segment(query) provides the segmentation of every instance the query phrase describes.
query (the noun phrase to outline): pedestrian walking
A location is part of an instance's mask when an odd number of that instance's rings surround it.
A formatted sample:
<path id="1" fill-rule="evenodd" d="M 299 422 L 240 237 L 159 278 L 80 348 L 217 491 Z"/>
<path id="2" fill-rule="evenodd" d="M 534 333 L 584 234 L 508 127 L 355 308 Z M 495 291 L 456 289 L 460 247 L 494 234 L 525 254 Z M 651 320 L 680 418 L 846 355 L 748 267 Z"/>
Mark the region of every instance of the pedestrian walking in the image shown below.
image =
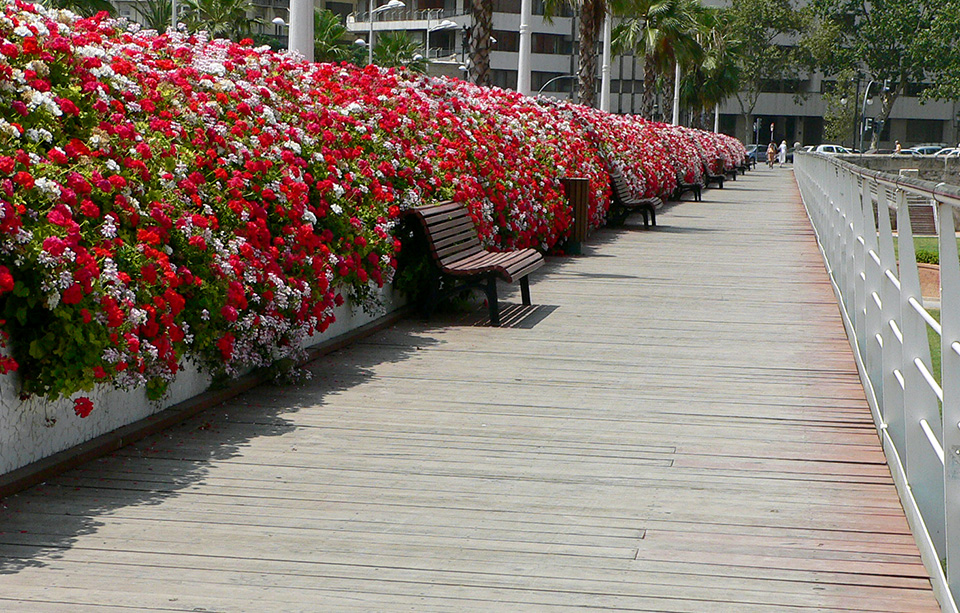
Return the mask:
<path id="1" fill-rule="evenodd" d="M 767 148 L 767 161 L 768 167 L 772 168 L 775 160 L 776 154 L 776 148 L 775 143 L 771 141 Z"/>
<path id="2" fill-rule="evenodd" d="M 779 152 L 778 157 L 779 165 L 781 169 L 786 162 L 787 150 L 787 145 L 784 139 L 779 146 Z"/>

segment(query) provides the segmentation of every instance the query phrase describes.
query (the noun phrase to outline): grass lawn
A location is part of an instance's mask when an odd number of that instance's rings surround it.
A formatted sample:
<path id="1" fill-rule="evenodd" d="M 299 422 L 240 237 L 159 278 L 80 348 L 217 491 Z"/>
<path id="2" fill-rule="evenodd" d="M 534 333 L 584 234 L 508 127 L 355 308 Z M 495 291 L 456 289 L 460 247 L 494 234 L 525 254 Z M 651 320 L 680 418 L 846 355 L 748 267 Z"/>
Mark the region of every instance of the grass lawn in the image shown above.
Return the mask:
<path id="1" fill-rule="evenodd" d="M 926 325 L 931 355 L 931 372 L 938 384 L 941 384 L 941 337 L 929 326 Z M 939 309 L 927 309 L 928 313 L 939 322 L 941 313 Z"/>
<path id="2" fill-rule="evenodd" d="M 935 254 L 939 255 L 939 249 L 938 238 L 934 236 L 922 236 L 918 237 L 914 237 L 915 252 L 922 250 L 931 252 Z M 899 261 L 899 254 L 898 237 L 894 235 L 893 239 L 894 241 L 895 255 Z M 960 248 L 960 238 L 957 238 L 958 248 Z"/>

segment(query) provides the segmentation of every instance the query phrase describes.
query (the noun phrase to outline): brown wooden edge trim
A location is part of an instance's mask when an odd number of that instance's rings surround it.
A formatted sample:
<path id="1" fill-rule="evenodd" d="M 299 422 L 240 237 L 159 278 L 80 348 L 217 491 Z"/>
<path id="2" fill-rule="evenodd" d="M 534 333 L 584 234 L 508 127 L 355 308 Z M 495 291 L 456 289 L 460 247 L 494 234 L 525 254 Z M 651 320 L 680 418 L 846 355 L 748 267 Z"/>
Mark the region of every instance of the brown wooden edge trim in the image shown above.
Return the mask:
<path id="1" fill-rule="evenodd" d="M 94 459 L 103 456 L 181 422 L 205 410 L 219 405 L 264 382 L 267 376 L 258 373 L 244 376 L 232 381 L 227 387 L 204 392 L 157 413 L 44 458 L 0 476 L 0 500 Z M 412 312 L 412 307 L 405 306 L 376 320 L 307 349 L 308 357 L 301 364 L 306 364 L 322 356 L 345 347 L 392 325 Z"/>

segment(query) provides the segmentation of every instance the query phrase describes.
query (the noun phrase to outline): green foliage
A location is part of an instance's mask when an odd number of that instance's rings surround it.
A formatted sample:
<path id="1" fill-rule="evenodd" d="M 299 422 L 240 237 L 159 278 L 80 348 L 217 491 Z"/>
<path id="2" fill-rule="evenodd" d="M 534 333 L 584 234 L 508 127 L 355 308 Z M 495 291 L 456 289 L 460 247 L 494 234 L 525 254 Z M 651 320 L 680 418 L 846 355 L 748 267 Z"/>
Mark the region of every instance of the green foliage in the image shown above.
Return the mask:
<path id="1" fill-rule="evenodd" d="M 318 62 L 341 62 L 345 61 L 361 66 L 365 58 L 365 48 L 355 44 L 351 38 L 350 34 L 338 15 L 328 10 L 316 10 L 314 14 L 314 59 Z"/>
<path id="2" fill-rule="evenodd" d="M 866 79 L 885 85 L 879 90 L 881 102 L 876 120 L 886 121 L 896 100 L 903 94 L 907 85 L 931 78 L 940 85 L 925 94 L 929 97 L 955 96 L 958 90 L 954 86 L 960 84 L 960 57 L 956 34 L 959 21 L 960 0 L 949 0 L 935 3 L 928 0 L 873 0 L 869 3 L 852 0 L 814 0 L 811 5 L 811 21 L 816 28 L 803 46 L 810 52 L 812 61 L 828 74 L 859 69 L 864 70 Z M 879 134 L 874 134 L 872 146 L 876 146 Z"/>
<path id="3" fill-rule="evenodd" d="M 142 16 L 148 27 L 162 33 L 172 24 L 172 2 L 169 0 L 144 0 L 134 5 L 135 10 Z"/>
<path id="4" fill-rule="evenodd" d="M 747 118 L 746 131 L 751 130 L 749 118 L 753 113 L 764 83 L 771 80 L 795 77 L 804 63 L 804 54 L 800 48 L 776 44 L 780 38 L 800 35 L 804 26 L 803 16 L 791 5 L 790 0 L 732 0 L 726 12 L 726 33 L 737 42 L 740 86 L 736 95 L 743 115 Z M 744 134 L 745 142 L 750 142 L 749 134 Z"/>
<path id="5" fill-rule="evenodd" d="M 389 67 L 398 68 L 405 67 L 414 72 L 424 73 L 426 69 L 426 61 L 423 56 L 421 46 L 404 32 L 387 32 L 379 35 L 376 39 L 373 55 L 374 64 L 383 67 Z"/>
<path id="6" fill-rule="evenodd" d="M 837 76 L 837 87 L 834 91 L 823 94 L 822 99 L 826 107 L 824 115 L 824 140 L 832 142 L 841 142 L 850 137 L 856 138 L 855 118 L 858 103 L 856 85 L 856 75 L 854 71 L 846 69 Z"/>
<path id="7" fill-rule="evenodd" d="M 740 86 L 739 41 L 729 33 L 727 16 L 722 10 L 708 7 L 700 7 L 695 13 L 699 41 L 702 51 L 702 61 L 693 62 L 684 67 L 681 88 L 681 101 L 684 107 L 695 113 L 708 113 L 713 111 L 715 106 L 738 92 Z"/>
<path id="8" fill-rule="evenodd" d="M 923 263 L 939 265 L 939 257 L 938 252 L 924 249 L 918 249 L 915 254 L 916 260 L 919 263 Z"/>
<path id="9" fill-rule="evenodd" d="M 649 118 L 652 116 L 657 81 L 660 76 L 670 92 L 673 85 L 672 73 L 675 63 L 701 65 L 704 58 L 704 51 L 698 40 L 702 33 L 697 19 L 700 4 L 689 0 L 628 0 L 618 5 L 617 13 L 625 18 L 614 30 L 613 39 L 614 47 L 619 51 L 631 49 L 644 58 L 644 81 L 641 114 Z M 663 99 L 672 101 L 673 97 L 666 91 Z"/>
<path id="10" fill-rule="evenodd" d="M 248 13 L 252 8 L 251 0 L 183 0 L 183 20 L 190 31 L 205 31 L 213 38 L 225 38 L 236 41 L 250 36 L 253 26 L 260 23 L 257 19 L 248 17 Z"/>

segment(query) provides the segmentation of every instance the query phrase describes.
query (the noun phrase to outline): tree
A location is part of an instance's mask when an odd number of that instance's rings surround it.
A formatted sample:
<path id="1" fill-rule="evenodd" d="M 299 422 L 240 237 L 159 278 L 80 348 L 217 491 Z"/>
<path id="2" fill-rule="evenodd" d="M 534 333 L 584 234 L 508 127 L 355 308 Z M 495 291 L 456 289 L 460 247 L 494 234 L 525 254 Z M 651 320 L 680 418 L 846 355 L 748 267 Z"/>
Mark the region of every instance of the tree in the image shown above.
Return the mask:
<path id="1" fill-rule="evenodd" d="M 800 50 L 785 43 L 800 33 L 802 25 L 801 15 L 792 7 L 789 0 L 732 0 L 730 6 L 726 9 L 727 31 L 731 38 L 738 41 L 738 62 L 740 78 L 740 86 L 736 94 L 745 125 L 744 142 L 751 142 L 752 117 L 760 94 L 765 84 L 772 81 L 795 76 L 802 65 Z"/>
<path id="2" fill-rule="evenodd" d="M 580 17 L 578 26 L 579 34 L 578 73 L 578 98 L 580 103 L 587 106 L 594 106 L 596 101 L 597 50 L 600 33 L 606 14 L 608 5 L 606 0 L 544 0 L 544 18 L 548 21 L 559 12 L 562 7 L 568 6 L 578 11 Z"/>
<path id="3" fill-rule="evenodd" d="M 617 12 L 625 18 L 615 30 L 614 43 L 618 50 L 633 49 L 644 58 L 641 116 L 652 118 L 655 102 L 657 77 L 661 75 L 670 93 L 673 89 L 673 68 L 677 62 L 693 63 L 701 58 L 703 51 L 697 40 L 698 26 L 695 16 L 700 4 L 694 0 L 629 0 L 617 7 Z M 669 98 L 672 107 L 672 95 L 667 94 L 663 99 Z"/>
<path id="4" fill-rule="evenodd" d="M 183 0 L 183 20 L 190 31 L 204 30 L 213 38 L 227 38 L 237 40 L 251 36 L 253 26 L 260 23 L 257 19 L 248 17 L 248 13 L 251 9 L 251 0 Z"/>
<path id="5" fill-rule="evenodd" d="M 868 80 L 883 86 L 879 87 L 880 105 L 876 121 L 882 123 L 886 122 L 896 101 L 905 91 L 909 84 L 922 82 L 927 76 L 950 73 L 949 65 L 958 65 L 955 48 L 951 62 L 948 47 L 955 42 L 956 31 L 951 32 L 948 38 L 939 41 L 930 35 L 936 25 L 950 24 L 956 18 L 957 0 L 949 0 L 945 3 L 935 3 L 928 0 L 871 0 L 870 4 L 858 0 L 814 0 L 812 7 L 818 21 L 818 44 L 812 46 L 814 56 L 827 72 L 862 67 Z M 881 133 L 878 129 L 872 134 L 871 148 L 877 147 Z M 828 57 L 831 50 L 842 52 L 835 55 L 839 60 Z M 954 12 L 952 16 L 945 15 L 944 4 Z M 935 95 L 949 92 L 946 88 Z"/>
<path id="6" fill-rule="evenodd" d="M 421 46 L 404 32 L 387 32 L 380 35 L 374 48 L 373 55 L 374 64 L 383 67 L 391 67 L 398 68 L 405 67 L 414 72 L 424 73 L 426 69 L 426 61 L 423 56 Z"/>
<path id="7" fill-rule="evenodd" d="M 715 111 L 717 106 L 738 92 L 740 87 L 739 41 L 733 38 L 729 31 L 726 14 L 722 10 L 711 7 L 702 7 L 695 13 L 701 50 L 699 61 L 691 62 L 683 66 L 683 75 L 681 83 L 681 101 L 684 107 L 688 109 L 698 118 L 695 123 L 706 130 L 708 115 Z"/>
<path id="8" fill-rule="evenodd" d="M 473 82 L 479 85 L 487 86 L 491 84 L 490 63 L 490 52 L 493 27 L 493 0 L 472 0 L 473 27 L 470 32 L 470 71 L 473 78 Z"/>
<path id="9" fill-rule="evenodd" d="M 144 18 L 147 27 L 163 33 L 172 24 L 172 2 L 169 0 L 144 0 L 134 5 L 135 10 Z"/>
<path id="10" fill-rule="evenodd" d="M 956 34 L 960 31 L 960 0 L 942 0 L 935 5 L 935 12 L 931 20 L 931 26 L 927 31 L 917 33 L 922 38 L 924 46 L 930 51 L 928 70 L 935 72 L 937 77 L 933 86 L 925 90 L 921 96 L 925 99 L 960 99 L 960 43 Z"/>
<path id="11" fill-rule="evenodd" d="M 314 57 L 316 62 L 341 62 L 345 61 L 358 65 L 364 62 L 365 56 L 364 48 L 354 43 L 351 39 L 350 34 L 338 15 L 331 11 L 317 9 L 314 14 Z"/>
<path id="12" fill-rule="evenodd" d="M 858 146 L 857 140 L 858 132 L 855 125 L 858 106 L 856 80 L 858 76 L 855 70 L 847 68 L 837 74 L 836 87 L 831 91 L 825 91 L 822 98 L 825 107 L 823 136 L 826 141 L 842 143 L 848 138 L 852 138 L 854 148 Z"/>

